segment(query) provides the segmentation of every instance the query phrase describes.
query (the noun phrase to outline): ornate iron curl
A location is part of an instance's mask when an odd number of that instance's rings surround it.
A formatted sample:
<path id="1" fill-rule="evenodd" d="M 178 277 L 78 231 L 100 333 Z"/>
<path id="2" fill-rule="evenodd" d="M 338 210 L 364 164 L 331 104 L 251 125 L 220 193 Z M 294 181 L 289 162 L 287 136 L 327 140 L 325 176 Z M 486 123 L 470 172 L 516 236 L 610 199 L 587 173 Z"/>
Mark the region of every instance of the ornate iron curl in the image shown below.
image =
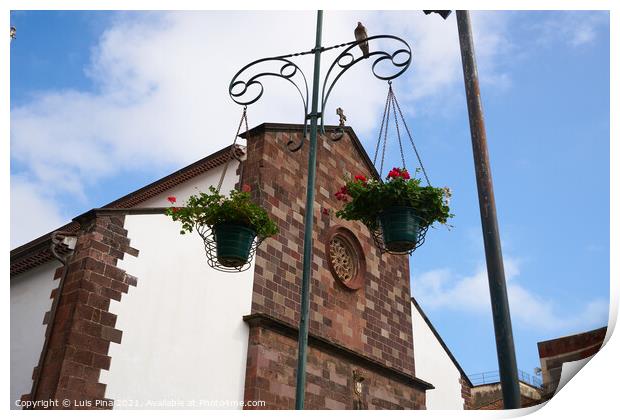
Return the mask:
<path id="1" fill-rule="evenodd" d="M 402 39 L 392 35 L 375 35 L 359 41 L 354 41 L 321 48 L 320 53 L 333 49 L 347 47 L 331 64 L 323 82 L 321 96 L 321 110 L 317 113 L 320 119 L 321 133 L 325 134 L 324 121 L 324 112 L 327 101 L 336 83 L 344 72 L 357 63 L 372 56 L 376 57 L 372 67 L 372 71 L 375 77 L 381 80 L 391 80 L 399 76 L 407 70 L 411 62 L 412 52 L 409 44 Z M 229 95 L 235 103 L 246 106 L 257 102 L 262 96 L 264 92 L 264 87 L 259 79 L 266 76 L 278 77 L 288 81 L 295 86 L 302 100 L 304 111 L 304 126 L 302 140 L 298 143 L 291 139 L 287 144 L 288 149 L 293 152 L 298 151 L 303 146 L 303 140 L 307 135 L 307 122 L 310 117 L 308 113 L 309 91 L 306 77 L 302 70 L 293 62 L 289 58 L 315 53 L 315 49 L 298 53 L 260 59 L 249 63 L 236 73 L 229 84 Z M 368 56 L 364 57 L 360 50 L 356 55 L 352 51 L 361 43 L 381 39 L 398 41 L 404 45 L 391 53 L 379 50 L 370 52 Z M 278 72 L 261 72 L 251 77 L 245 81 L 240 79 L 241 74 L 253 66 L 266 62 L 276 62 L 282 65 Z M 379 75 L 377 65 L 387 61 L 395 67 L 396 71 L 386 75 Z M 253 85 L 259 88 L 258 93 L 247 99 L 242 98 Z M 338 127 L 331 137 L 333 141 L 341 140 L 344 130 Z M 298 73 L 303 77 L 303 86 L 298 85 L 292 78 Z M 398 60 L 398 57 L 404 55 L 405 60 Z M 330 83 L 330 76 L 334 77 Z"/>
<path id="2" fill-rule="evenodd" d="M 309 91 L 306 77 L 302 70 L 294 63 L 286 58 L 297 54 L 265 58 L 254 61 L 246 65 L 235 74 L 230 83 L 229 88 L 229 94 L 232 100 L 237 104 L 246 106 L 257 102 L 262 96 L 264 92 L 264 87 L 259 79 L 266 76 L 270 76 L 283 79 L 291 83 L 296 89 L 301 97 L 304 111 L 304 116 L 308 115 L 308 105 Z M 267 62 L 275 62 L 281 64 L 279 72 L 261 72 L 251 77 L 245 81 L 239 79 L 243 72 L 256 65 Z M 260 89 L 256 95 L 243 99 L 244 96 L 252 86 L 256 86 Z M 293 79 L 298 73 L 302 76 L 303 84 L 301 88 Z M 306 119 L 304 122 L 304 138 L 306 135 Z M 294 142 L 290 141 L 288 146 Z M 234 92 L 240 88 L 240 91 Z M 297 148 L 291 151 L 299 150 Z"/>
<path id="3" fill-rule="evenodd" d="M 377 57 L 372 65 L 372 71 L 375 77 L 381 80 L 391 80 L 396 78 L 405 72 L 408 68 L 412 59 L 412 52 L 408 43 L 401 38 L 391 35 L 377 35 L 349 44 L 347 48 L 337 56 L 330 66 L 323 82 L 322 91 L 321 109 L 324 110 L 328 99 L 336 83 L 339 79 L 346 71 L 357 63 L 365 59 L 376 55 Z M 371 51 L 367 57 L 363 56 L 361 49 L 357 48 L 359 44 L 370 41 L 378 40 L 379 39 L 388 39 L 395 40 L 403 44 L 403 47 L 398 49 L 391 54 L 385 51 L 374 51 L 370 48 Z M 387 60 L 395 67 L 397 71 L 387 75 L 381 75 L 377 73 L 377 66 Z M 331 73 L 337 68 L 339 68 L 333 77 L 329 87 L 327 86 Z M 321 114 L 321 132 L 325 133 L 324 127 L 323 114 Z M 406 59 L 402 61 L 397 60 L 398 55 L 405 55 Z M 356 59 L 352 51 L 353 50 L 359 55 Z"/>
<path id="4" fill-rule="evenodd" d="M 215 237 L 213 230 L 208 225 L 197 225 L 194 227 L 204 242 L 205 252 L 207 258 L 207 262 L 210 267 L 222 272 L 242 272 L 247 270 L 250 268 L 257 249 L 265 238 L 256 237 L 254 240 L 249 253 L 248 259 L 245 264 L 236 267 L 226 266 L 220 263 L 217 257 L 217 253 Z"/>

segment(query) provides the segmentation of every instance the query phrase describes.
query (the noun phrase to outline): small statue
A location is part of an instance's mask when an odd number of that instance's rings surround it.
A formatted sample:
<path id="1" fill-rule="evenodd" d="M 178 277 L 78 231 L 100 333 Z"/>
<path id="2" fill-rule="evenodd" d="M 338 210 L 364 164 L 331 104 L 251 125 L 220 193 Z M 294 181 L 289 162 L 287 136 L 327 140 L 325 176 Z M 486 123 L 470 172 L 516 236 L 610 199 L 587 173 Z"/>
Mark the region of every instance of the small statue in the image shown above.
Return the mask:
<path id="1" fill-rule="evenodd" d="M 358 370 L 353 370 L 353 392 L 354 396 L 353 403 L 353 408 L 356 410 L 363 410 L 367 408 L 363 400 L 363 382 L 365 379 Z"/>
<path id="2" fill-rule="evenodd" d="M 339 117 L 339 125 L 340 127 L 344 127 L 345 126 L 345 122 L 347 119 L 342 108 L 338 107 L 336 110 L 336 112 Z"/>

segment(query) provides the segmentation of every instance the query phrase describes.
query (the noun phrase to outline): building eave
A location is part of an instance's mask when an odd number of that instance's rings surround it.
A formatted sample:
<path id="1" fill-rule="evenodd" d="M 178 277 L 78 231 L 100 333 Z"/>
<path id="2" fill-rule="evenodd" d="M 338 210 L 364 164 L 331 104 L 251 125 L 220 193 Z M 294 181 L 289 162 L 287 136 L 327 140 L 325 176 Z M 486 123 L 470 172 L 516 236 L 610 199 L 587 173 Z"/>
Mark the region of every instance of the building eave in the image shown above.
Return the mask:
<path id="1" fill-rule="evenodd" d="M 548 340 L 538 342 L 537 345 L 540 358 L 555 356 L 559 354 L 584 350 L 591 347 L 600 346 L 604 340 L 607 334 L 607 325 L 596 329 L 580 333 L 560 337 Z"/>
<path id="2" fill-rule="evenodd" d="M 473 387 L 472 383 L 465 372 L 460 365 L 448 347 L 427 316 L 419 304 L 414 297 L 411 297 L 411 301 L 418 311 L 427 325 L 438 341 L 448 356 L 454 364 L 461 374 L 462 378 L 466 379 L 468 387 Z"/>
<path id="3" fill-rule="evenodd" d="M 104 208 L 131 208 L 176 186 L 225 163 L 230 157 L 231 146 L 227 146 L 212 154 L 174 172 L 101 207 Z M 18 275 L 53 259 L 50 249 L 52 233 L 59 230 L 73 232 L 77 232 L 80 228 L 80 224 L 75 218 L 73 221 L 10 251 L 10 277 Z M 242 156 L 246 153 L 243 147 L 237 145 L 235 151 L 237 158 Z"/>
<path id="4" fill-rule="evenodd" d="M 177 171 L 105 205 L 99 208 L 131 208 L 171 188 L 224 163 L 228 157 L 230 146 L 226 147 L 212 154 Z M 57 229 L 12 250 L 10 254 L 11 265 L 10 272 L 11 277 L 22 273 L 49 261 L 53 258 L 49 249 L 51 242 L 51 234 L 57 230 L 76 232 L 80 229 L 80 224 L 75 220 Z M 376 179 L 381 180 L 380 176 L 358 137 L 350 126 L 343 127 L 329 125 L 325 126 L 326 132 L 332 132 L 341 127 L 351 140 L 352 144 L 361 157 L 370 172 Z M 275 123 L 266 122 L 252 128 L 246 132 L 239 134 L 243 139 L 266 132 L 301 132 L 305 127 L 301 124 Z M 236 150 L 237 156 L 243 156 L 245 152 L 242 146 L 238 146 Z"/>
<path id="5" fill-rule="evenodd" d="M 331 125 L 324 125 L 326 133 L 332 133 L 337 129 L 342 129 L 351 138 L 353 146 L 360 155 L 371 173 L 377 180 L 381 180 L 381 176 L 377 171 L 372 161 L 368 155 L 356 133 L 355 132 L 352 127 L 348 126 L 343 127 Z M 303 132 L 304 128 L 304 124 L 274 123 L 266 122 L 252 128 L 247 131 L 240 134 L 241 137 L 247 140 L 247 138 L 267 132 Z"/>
<path id="6" fill-rule="evenodd" d="M 353 350 L 333 341 L 310 332 L 308 336 L 309 345 L 316 348 L 342 357 L 368 369 L 379 372 L 394 380 L 398 381 L 425 391 L 435 389 L 433 385 L 421 379 L 401 371 Z M 258 326 L 272 330 L 294 339 L 298 339 L 298 328 L 285 321 L 263 313 L 253 313 L 243 317 L 243 319 L 250 327 L 254 327 Z"/>

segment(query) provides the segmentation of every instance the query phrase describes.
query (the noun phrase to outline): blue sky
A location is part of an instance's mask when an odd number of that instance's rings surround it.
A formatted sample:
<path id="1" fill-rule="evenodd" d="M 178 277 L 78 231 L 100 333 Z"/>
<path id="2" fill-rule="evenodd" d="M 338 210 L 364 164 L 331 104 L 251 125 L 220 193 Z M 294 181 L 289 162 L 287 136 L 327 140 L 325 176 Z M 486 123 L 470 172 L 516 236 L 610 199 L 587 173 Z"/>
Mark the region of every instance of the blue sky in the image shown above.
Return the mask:
<path id="1" fill-rule="evenodd" d="M 208 12 L 11 12 L 11 21 L 18 29 L 11 47 L 11 248 L 63 224 L 79 213 L 104 204 L 225 146 L 231 141 L 240 111 L 227 96 L 228 82 L 237 69 L 255 58 L 310 49 L 313 45 L 315 16 L 313 12 Z M 498 214 L 507 274 L 519 368 L 531 374 L 538 361 L 536 342 L 606 325 L 609 296 L 609 15 L 605 12 L 474 12 L 474 30 Z M 440 227 L 429 232 L 426 243 L 412 257 L 412 291 L 467 373 L 496 370 L 495 346 L 484 266 L 484 257 L 470 139 L 454 15 L 446 21 L 417 12 L 325 12 L 324 46 L 350 41 L 356 21 L 363 20 L 370 34 L 391 33 L 407 40 L 415 50 L 412 67 L 394 85 L 433 185 L 452 187 L 453 231 Z M 366 62 L 347 74 L 331 96 L 327 109 L 343 107 L 350 123 L 372 155 L 387 87 L 371 77 Z M 298 100 L 288 86 L 275 83 L 258 104 L 249 108 L 250 126 L 266 121 L 301 122 Z M 397 149 L 391 149 L 385 166 L 399 164 Z M 310 75 L 311 60 L 300 61 Z M 407 159 L 415 166 L 413 153 L 408 151 Z"/>

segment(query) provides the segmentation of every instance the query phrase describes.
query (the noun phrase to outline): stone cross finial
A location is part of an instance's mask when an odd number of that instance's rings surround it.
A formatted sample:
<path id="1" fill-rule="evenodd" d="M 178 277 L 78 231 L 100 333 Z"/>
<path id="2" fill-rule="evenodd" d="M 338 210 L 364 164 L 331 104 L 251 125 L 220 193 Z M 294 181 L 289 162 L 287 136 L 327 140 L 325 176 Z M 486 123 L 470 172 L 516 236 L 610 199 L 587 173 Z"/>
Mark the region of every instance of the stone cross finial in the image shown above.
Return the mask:
<path id="1" fill-rule="evenodd" d="M 339 117 L 339 125 L 340 127 L 344 127 L 345 126 L 345 122 L 347 119 L 342 108 L 338 107 L 336 110 L 336 112 Z"/>

